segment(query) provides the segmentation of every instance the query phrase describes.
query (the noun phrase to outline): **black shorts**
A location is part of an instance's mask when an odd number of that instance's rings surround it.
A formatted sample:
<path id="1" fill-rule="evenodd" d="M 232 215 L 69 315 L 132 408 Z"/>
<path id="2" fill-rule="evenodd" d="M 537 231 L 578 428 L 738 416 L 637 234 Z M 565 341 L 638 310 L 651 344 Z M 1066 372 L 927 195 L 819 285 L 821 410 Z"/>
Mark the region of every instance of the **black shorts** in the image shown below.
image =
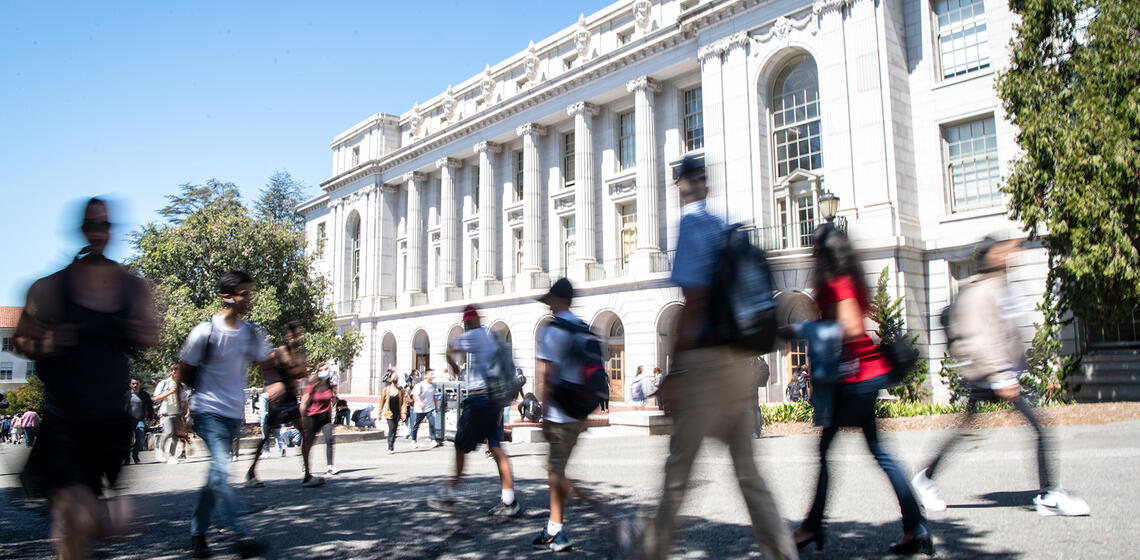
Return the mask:
<path id="1" fill-rule="evenodd" d="M 456 448 L 464 452 L 472 452 L 482 441 L 487 441 L 489 447 L 499 447 L 503 437 L 502 422 L 502 409 L 492 404 L 488 395 L 484 394 L 469 396 L 463 403 L 463 408 L 458 423 L 457 432 L 454 441 Z"/>
<path id="2" fill-rule="evenodd" d="M 125 415 L 121 420 L 99 421 L 75 421 L 64 419 L 46 412 L 33 448 L 20 478 L 27 493 L 34 497 L 48 497 L 53 491 L 77 484 L 87 486 L 95 495 L 100 495 L 104 486 L 104 480 L 111 486 L 115 485 L 124 459 L 130 451 L 135 422 Z"/>
<path id="3" fill-rule="evenodd" d="M 331 416 L 329 411 L 328 411 L 312 416 L 306 416 L 312 434 L 316 434 L 318 432 L 326 425 L 331 424 Z"/>

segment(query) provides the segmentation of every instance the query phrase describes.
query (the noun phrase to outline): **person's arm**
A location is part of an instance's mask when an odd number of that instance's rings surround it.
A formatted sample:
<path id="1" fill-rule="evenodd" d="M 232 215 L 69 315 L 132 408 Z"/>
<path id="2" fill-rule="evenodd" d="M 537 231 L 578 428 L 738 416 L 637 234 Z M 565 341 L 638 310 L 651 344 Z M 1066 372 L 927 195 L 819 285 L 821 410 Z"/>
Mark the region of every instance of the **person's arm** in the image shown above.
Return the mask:
<path id="1" fill-rule="evenodd" d="M 177 383 L 171 383 L 171 387 L 170 389 L 157 394 L 153 398 L 153 403 L 159 403 L 177 392 L 179 387 Z"/>
<path id="2" fill-rule="evenodd" d="M 555 381 L 553 377 L 555 370 L 553 363 L 549 360 L 539 359 L 536 363 L 536 374 L 538 378 L 543 380 L 540 399 L 545 402 L 550 398 L 551 388 Z"/>
<path id="3" fill-rule="evenodd" d="M 53 276 L 35 281 L 28 292 L 25 306 L 19 318 L 13 338 L 13 342 L 18 353 L 32 360 L 37 360 L 53 356 L 79 343 L 76 325 L 60 323 L 57 317 L 59 304 L 62 299 Z"/>
<path id="4" fill-rule="evenodd" d="M 308 406 L 311 400 L 311 390 L 306 390 L 303 394 L 301 398 L 299 409 L 302 416 L 306 416 L 307 412 Z"/>
<path id="5" fill-rule="evenodd" d="M 682 307 L 678 321 L 678 335 L 675 340 L 673 351 L 674 356 L 683 351 L 695 348 L 704 325 L 707 313 L 708 299 L 708 290 L 704 287 L 692 287 L 683 290 L 685 302 Z"/>

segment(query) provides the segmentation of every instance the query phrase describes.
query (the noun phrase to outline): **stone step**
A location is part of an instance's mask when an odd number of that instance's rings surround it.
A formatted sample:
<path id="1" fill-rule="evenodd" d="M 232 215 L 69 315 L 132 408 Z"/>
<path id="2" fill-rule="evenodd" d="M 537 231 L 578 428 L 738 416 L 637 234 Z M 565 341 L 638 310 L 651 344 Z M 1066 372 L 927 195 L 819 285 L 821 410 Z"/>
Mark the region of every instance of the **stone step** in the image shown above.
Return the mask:
<path id="1" fill-rule="evenodd" d="M 671 429 L 671 418 L 665 415 L 663 411 L 655 410 L 632 410 L 634 411 L 612 412 L 609 416 L 609 426 L 620 427 L 637 428 L 643 433 L 650 435 L 667 435 Z"/>

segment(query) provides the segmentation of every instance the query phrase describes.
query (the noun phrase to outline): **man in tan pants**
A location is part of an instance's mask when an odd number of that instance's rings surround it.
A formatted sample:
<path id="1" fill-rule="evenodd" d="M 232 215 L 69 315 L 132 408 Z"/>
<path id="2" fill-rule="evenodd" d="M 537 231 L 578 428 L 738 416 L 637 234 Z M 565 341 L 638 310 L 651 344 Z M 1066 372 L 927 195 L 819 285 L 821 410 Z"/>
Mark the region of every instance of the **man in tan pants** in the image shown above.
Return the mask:
<path id="1" fill-rule="evenodd" d="M 798 554 L 789 530 L 779 513 L 773 496 L 757 469 L 753 456 L 752 437 L 755 427 L 755 376 L 748 364 L 748 356 L 727 346 L 708 344 L 707 308 L 710 290 L 721 249 L 725 246 L 725 223 L 706 212 L 705 203 L 707 192 L 703 162 L 687 156 L 677 170 L 677 182 L 683 207 L 672 279 L 682 290 L 686 302 L 679 321 L 674 367 L 664 379 L 659 391 L 665 408 L 674 416 L 661 503 L 642 540 L 641 558 L 655 559 L 668 557 L 678 510 L 681 506 L 697 452 L 705 436 L 713 436 L 727 443 L 741 490 L 750 515 L 755 539 L 765 559 L 797 559 Z"/>

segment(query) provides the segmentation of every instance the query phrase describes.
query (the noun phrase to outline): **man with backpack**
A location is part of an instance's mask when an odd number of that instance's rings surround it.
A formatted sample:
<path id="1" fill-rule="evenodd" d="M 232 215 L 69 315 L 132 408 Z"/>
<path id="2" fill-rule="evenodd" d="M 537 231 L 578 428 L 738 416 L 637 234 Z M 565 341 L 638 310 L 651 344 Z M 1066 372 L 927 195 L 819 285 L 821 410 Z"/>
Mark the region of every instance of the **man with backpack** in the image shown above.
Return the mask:
<path id="1" fill-rule="evenodd" d="M 501 483 L 501 502 L 488 512 L 494 516 L 517 517 L 521 512 L 521 507 L 515 496 L 511 464 L 509 457 L 501 446 L 503 435 L 501 420 L 502 405 L 492 398 L 494 391 L 492 376 L 502 376 L 506 374 L 497 364 L 502 359 L 499 355 L 502 350 L 487 330 L 482 327 L 477 309 L 472 305 L 467 305 L 463 313 L 464 334 L 448 346 L 446 356 L 447 362 L 454 372 L 460 369 L 454 357 L 457 352 L 468 354 L 466 380 L 467 398 L 463 401 L 454 442 L 456 467 L 455 476 L 450 479 L 437 497 L 429 501 L 429 505 L 438 509 L 453 510 L 456 500 L 456 490 L 462 478 L 465 456 L 486 440 L 490 452 L 497 465 Z"/>
<path id="2" fill-rule="evenodd" d="M 727 313 L 719 306 L 725 298 L 751 286 L 725 283 L 726 259 L 732 232 L 722 220 L 708 213 L 704 202 L 708 192 L 703 161 L 687 155 L 676 170 L 675 179 L 683 206 L 671 281 L 680 287 L 685 299 L 678 326 L 674 364 L 659 390 L 664 405 L 673 415 L 669 457 L 666 462 L 663 496 L 656 515 L 643 536 L 641 554 L 648 559 L 668 558 L 677 514 L 682 503 L 695 458 L 705 435 L 714 436 L 728 444 L 735 471 L 752 523 L 754 536 L 764 559 L 798 559 L 795 543 L 777 508 L 774 497 L 758 471 L 753 455 L 756 379 L 747 359 L 758 352 L 745 352 L 736 347 L 745 332 L 735 327 L 727 338 L 722 323 L 749 302 L 739 302 Z"/>
<path id="3" fill-rule="evenodd" d="M 212 556 L 205 537 L 214 504 L 219 503 L 224 527 L 237 536 L 235 551 L 244 558 L 262 555 L 268 548 L 263 541 L 249 537 L 244 525 L 238 517 L 242 509 L 229 480 L 228 466 L 232 443 L 237 438 L 244 412 L 245 400 L 246 371 L 251 362 L 258 363 L 264 379 L 273 376 L 272 350 L 263 331 L 242 319 L 251 309 L 254 281 L 245 271 L 231 270 L 218 277 L 217 288 L 223 307 L 217 314 L 192 329 L 183 345 L 177 380 L 196 390 L 191 397 L 190 408 L 195 432 L 201 437 L 211 455 L 211 462 L 206 483 L 199 494 L 190 524 L 192 556 L 199 558 Z M 283 396 L 284 388 L 279 383 L 267 387 L 272 402 Z"/>

